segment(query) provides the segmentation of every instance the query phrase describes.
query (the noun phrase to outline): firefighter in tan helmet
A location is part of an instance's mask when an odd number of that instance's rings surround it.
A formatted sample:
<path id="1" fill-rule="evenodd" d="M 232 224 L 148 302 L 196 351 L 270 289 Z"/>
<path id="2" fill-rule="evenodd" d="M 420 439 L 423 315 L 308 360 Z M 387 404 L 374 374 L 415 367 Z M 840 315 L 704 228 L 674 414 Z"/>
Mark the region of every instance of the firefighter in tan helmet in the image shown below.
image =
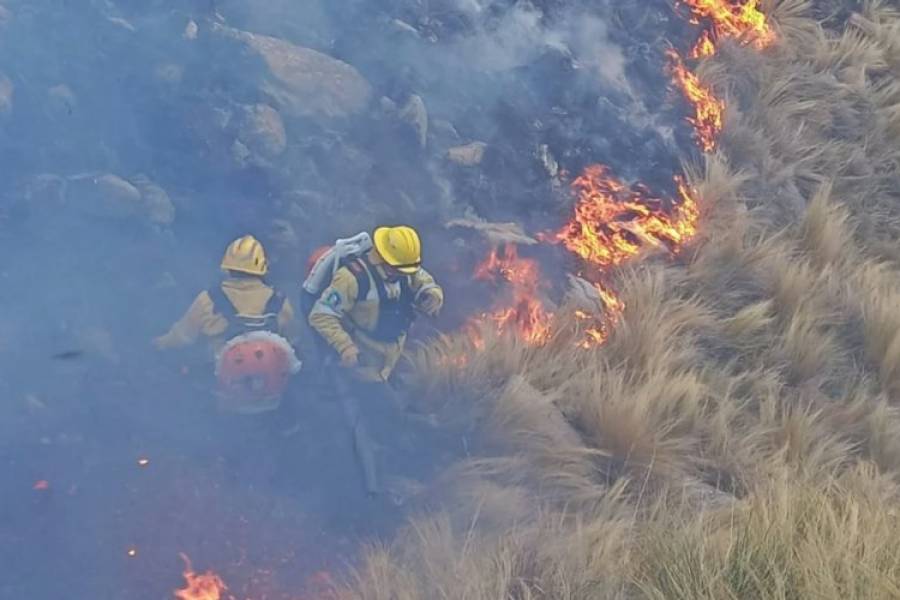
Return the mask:
<path id="1" fill-rule="evenodd" d="M 268 271 L 268 261 L 262 244 L 252 235 L 245 235 L 232 241 L 226 249 L 220 265 L 224 275 L 221 281 L 198 294 L 183 316 L 163 335 L 153 339 L 154 345 L 161 350 L 190 345 L 202 338 L 206 339 L 215 358 L 215 373 L 218 384 L 217 395 L 221 409 L 231 412 L 248 413 L 267 412 L 278 408 L 289 377 L 299 370 L 300 362 L 294 349 L 297 332 L 297 324 L 291 302 L 263 279 Z"/>

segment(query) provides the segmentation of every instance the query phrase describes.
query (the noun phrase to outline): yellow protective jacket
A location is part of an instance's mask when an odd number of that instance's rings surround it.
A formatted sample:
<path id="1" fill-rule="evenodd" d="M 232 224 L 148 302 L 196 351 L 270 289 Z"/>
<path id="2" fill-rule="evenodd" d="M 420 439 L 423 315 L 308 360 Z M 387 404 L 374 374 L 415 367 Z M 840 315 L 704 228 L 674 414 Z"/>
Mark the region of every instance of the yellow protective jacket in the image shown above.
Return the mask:
<path id="1" fill-rule="evenodd" d="M 208 339 L 214 352 L 220 348 L 225 341 L 224 336 L 229 324 L 220 307 L 215 306 L 209 292 L 203 291 L 197 295 L 185 314 L 173 325 L 167 333 L 155 339 L 154 343 L 159 350 L 184 346 L 194 343 L 202 335 Z M 244 277 L 236 278 L 228 277 L 221 284 L 221 289 L 227 299 L 231 301 L 236 312 L 241 315 L 252 316 L 262 315 L 275 290 L 258 277 Z M 285 299 L 277 318 L 278 333 L 293 344 L 296 338 L 297 325 L 289 299 Z"/>
<path id="2" fill-rule="evenodd" d="M 361 380 L 382 382 L 387 381 L 403 351 L 406 339 L 406 331 L 402 333 L 396 341 L 380 341 L 373 338 L 382 313 L 378 287 L 371 268 L 359 261 L 365 270 L 363 275 L 369 278 L 368 291 L 365 298 L 359 298 L 359 285 L 356 276 L 347 265 L 337 269 L 330 284 L 322 293 L 313 306 L 308 318 L 309 324 L 339 355 L 352 346 L 359 348 L 359 365 L 353 372 Z M 443 302 L 443 292 L 434 279 L 425 269 L 419 269 L 415 274 L 407 277 L 407 284 L 415 303 L 425 294 L 434 294 Z M 385 291 L 390 299 L 396 299 L 401 294 L 401 284 L 385 284 Z"/>

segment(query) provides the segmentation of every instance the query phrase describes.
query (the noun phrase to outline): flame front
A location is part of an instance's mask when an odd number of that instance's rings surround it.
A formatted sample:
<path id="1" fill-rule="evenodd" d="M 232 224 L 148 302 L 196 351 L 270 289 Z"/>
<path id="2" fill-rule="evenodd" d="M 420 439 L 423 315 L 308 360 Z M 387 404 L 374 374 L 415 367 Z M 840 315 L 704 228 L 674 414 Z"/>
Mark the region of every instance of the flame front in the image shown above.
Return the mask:
<path id="1" fill-rule="evenodd" d="M 691 58 L 698 59 L 708 57 L 714 55 L 717 49 L 709 31 L 703 31 L 703 32 L 691 51 Z"/>
<path id="2" fill-rule="evenodd" d="M 590 165 L 571 185 L 577 199 L 573 218 L 552 238 L 589 263 L 602 268 L 616 266 L 633 257 L 647 246 L 664 246 L 674 250 L 695 234 L 698 215 L 697 205 L 681 178 L 676 179 L 683 200 L 668 214 L 662 210 L 662 201 L 649 196 L 643 188 L 631 188 L 610 174 L 606 165 Z"/>
<path id="3" fill-rule="evenodd" d="M 202 574 L 198 574 L 193 571 L 190 560 L 185 554 L 181 554 L 181 558 L 185 563 L 183 574 L 186 584 L 185 588 L 174 591 L 174 595 L 177 600 L 224 600 L 223 594 L 228 589 L 221 577 L 217 574 L 211 571 Z"/>
<path id="4" fill-rule="evenodd" d="M 763 49 L 774 42 L 775 35 L 764 13 L 758 9 L 759 0 L 749 0 L 743 4 L 737 4 L 723 0 L 681 0 L 678 4 L 687 6 L 690 10 L 692 15 L 692 22 L 699 23 L 700 19 L 707 19 L 712 22 L 713 32 L 715 40 L 724 38 L 749 39 L 755 48 Z M 710 39 L 710 44 L 706 49 L 714 48 L 714 41 Z"/>
<path id="5" fill-rule="evenodd" d="M 542 277 L 538 264 L 532 260 L 519 257 L 517 247 L 512 244 L 505 244 L 501 248 L 493 248 L 487 258 L 475 268 L 474 278 L 509 286 L 511 302 L 505 302 L 503 307 L 475 316 L 469 323 L 470 337 L 477 348 L 484 346 L 478 330 L 481 323 L 491 323 L 498 334 L 514 329 L 528 344 L 539 345 L 544 343 L 550 338 L 552 314 L 545 309 L 537 294 L 542 285 Z"/>
<path id="6" fill-rule="evenodd" d="M 582 347 L 588 348 L 604 342 L 625 306 L 616 293 L 602 282 L 605 271 L 635 257 L 648 247 L 663 247 L 676 253 L 696 232 L 699 213 L 695 196 L 682 176 L 674 176 L 678 197 L 666 211 L 662 200 L 652 197 L 642 186 L 628 186 L 610 174 L 607 166 L 596 164 L 588 167 L 570 184 L 576 199 L 573 217 L 557 233 L 537 236 L 541 241 L 562 244 L 593 268 L 592 280 L 605 307 L 603 315 L 590 315 L 580 310 L 575 313 L 576 321 L 588 323 Z M 536 293 L 541 276 L 536 263 L 519 259 L 513 246 L 507 246 L 503 256 L 494 250 L 476 270 L 475 278 L 501 280 L 513 285 L 513 303 L 476 317 L 469 324 L 492 321 L 500 332 L 513 326 L 528 343 L 539 344 L 549 340 L 552 314 L 544 309 Z M 737 3 L 726 0 L 677 0 L 677 5 L 689 7 L 691 23 L 710 22 L 711 28 L 703 31 L 688 56 L 694 60 L 714 56 L 720 40 L 730 38 L 763 49 L 774 42 L 775 35 L 765 15 L 758 8 L 758 0 Z M 706 153 L 714 150 L 723 127 L 725 103 L 687 67 L 681 54 L 670 49 L 667 54 L 674 86 L 680 89 L 695 113 L 687 119 L 693 127 L 698 146 Z M 477 349 L 483 347 L 483 340 L 471 333 Z"/>
<path id="7" fill-rule="evenodd" d="M 646 247 L 663 247 L 675 253 L 696 233 L 699 212 L 696 201 L 683 178 L 675 176 L 679 200 L 668 212 L 663 209 L 663 202 L 653 197 L 641 186 L 628 186 L 611 174 L 606 166 L 597 164 L 587 167 L 571 186 L 576 198 L 573 218 L 549 240 L 560 243 L 594 267 L 600 278 L 607 269 L 620 265 L 635 257 Z M 587 348 L 603 343 L 626 306 L 615 292 L 601 283 L 595 281 L 595 288 L 605 307 L 604 313 L 596 317 L 578 310 L 575 315 L 579 321 L 593 319 L 593 325 L 585 330 L 585 337 L 580 346 Z"/>
<path id="8" fill-rule="evenodd" d="M 702 59 L 713 55 L 718 51 L 717 41 L 726 38 L 739 39 L 761 50 L 774 42 L 775 36 L 764 13 L 758 10 L 758 0 L 749 0 L 744 4 L 736 4 L 723 0 L 682 0 L 679 4 L 690 8 L 692 22 L 699 23 L 701 19 L 708 19 L 712 25 L 712 31 L 707 30 L 703 32 L 690 53 L 691 59 Z M 715 148 L 717 138 L 722 129 L 725 103 L 714 95 L 710 87 L 703 84 L 697 75 L 686 67 L 682 58 L 675 50 L 669 50 L 670 69 L 674 82 L 694 109 L 694 116 L 687 119 L 693 125 L 700 148 L 705 152 L 710 152 Z"/>
<path id="9" fill-rule="evenodd" d="M 694 116 L 686 119 L 693 125 L 698 142 L 703 151 L 710 152 L 715 148 L 718 136 L 722 129 L 725 104 L 722 100 L 716 97 L 710 87 L 703 84 L 697 75 L 689 70 L 680 56 L 673 50 L 668 50 L 667 54 L 670 60 L 670 69 L 673 76 L 675 85 L 680 89 L 694 110 Z M 708 46 L 703 52 L 713 52 Z"/>

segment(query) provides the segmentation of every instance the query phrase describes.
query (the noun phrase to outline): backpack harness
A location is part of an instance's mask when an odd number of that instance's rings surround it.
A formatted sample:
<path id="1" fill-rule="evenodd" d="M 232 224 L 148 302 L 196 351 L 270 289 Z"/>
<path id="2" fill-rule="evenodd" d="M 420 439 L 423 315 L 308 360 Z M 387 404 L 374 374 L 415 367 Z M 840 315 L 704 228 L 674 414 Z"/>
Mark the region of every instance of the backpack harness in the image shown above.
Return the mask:
<path id="1" fill-rule="evenodd" d="M 238 313 L 235 307 L 223 291 L 221 284 L 210 286 L 207 292 L 212 300 L 214 310 L 226 318 L 228 325 L 224 333 L 225 339 L 230 339 L 241 334 L 253 331 L 268 331 L 274 333 L 278 333 L 278 317 L 286 299 L 284 295 L 274 290 L 272 295 L 267 302 L 261 315 L 246 315 Z"/>
<path id="2" fill-rule="evenodd" d="M 376 341 L 384 343 L 394 343 L 409 329 L 416 316 L 414 308 L 415 295 L 410 286 L 409 277 L 404 276 L 399 280 L 400 294 L 395 298 L 389 297 L 384 280 L 365 255 L 358 258 L 342 262 L 355 277 L 358 287 L 357 300 L 363 300 L 367 298 L 371 287 L 371 282 L 374 281 L 379 303 L 379 311 L 374 331 L 363 331 L 369 337 Z"/>

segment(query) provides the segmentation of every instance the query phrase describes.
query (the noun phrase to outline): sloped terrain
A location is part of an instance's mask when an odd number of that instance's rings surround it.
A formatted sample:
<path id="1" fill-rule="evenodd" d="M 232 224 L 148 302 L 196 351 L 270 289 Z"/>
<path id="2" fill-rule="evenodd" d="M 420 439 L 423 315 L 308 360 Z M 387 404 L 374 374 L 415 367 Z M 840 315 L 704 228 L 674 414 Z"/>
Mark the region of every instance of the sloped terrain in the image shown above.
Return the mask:
<path id="1" fill-rule="evenodd" d="M 446 487 L 421 501 L 428 507 L 391 546 L 372 548 L 347 598 L 896 598 L 900 592 L 900 563 L 894 546 L 899 533 L 897 476 L 900 465 L 900 417 L 897 402 L 900 332 L 897 236 L 900 229 L 900 14 L 885 3 L 869 2 L 841 22 L 821 20 L 815 3 L 785 0 L 767 7 L 779 40 L 764 51 L 729 43 L 701 66 L 700 75 L 728 100 L 720 149 L 688 172 L 702 211 L 698 235 L 672 259 L 664 252 L 617 272 L 614 281 L 625 307 L 605 344 L 589 350 L 581 349 L 578 323 L 558 322 L 554 336 L 542 347 L 490 335 L 476 360 L 457 359 L 473 351 L 466 335 L 449 336 L 420 351 L 411 379 L 425 398 L 451 398 L 422 407 L 484 441 L 471 461 L 446 477 Z"/>
<path id="2" fill-rule="evenodd" d="M 887 2 L 811 1 L 313 0 L 84 0 L 0 0 L 0 238 L 7 249 L 0 326 L 0 560 L 0 596 L 38 598 L 62 596 L 226 600 L 501 598 L 897 598 L 900 594 L 898 501 L 900 349 L 900 14 Z M 314 350 L 290 394 L 301 409 L 297 429 L 273 419 L 230 419 L 212 410 L 209 366 L 198 351 L 156 354 L 149 344 L 212 281 L 224 246 L 235 235 L 253 231 L 268 247 L 273 282 L 294 294 L 311 249 L 382 222 L 409 222 L 423 231 L 427 264 L 448 291 L 442 318 L 415 323 L 411 359 L 401 372 L 408 412 L 386 403 L 369 406 L 390 494 L 373 502 L 365 499 L 338 409 L 316 382 Z"/>

